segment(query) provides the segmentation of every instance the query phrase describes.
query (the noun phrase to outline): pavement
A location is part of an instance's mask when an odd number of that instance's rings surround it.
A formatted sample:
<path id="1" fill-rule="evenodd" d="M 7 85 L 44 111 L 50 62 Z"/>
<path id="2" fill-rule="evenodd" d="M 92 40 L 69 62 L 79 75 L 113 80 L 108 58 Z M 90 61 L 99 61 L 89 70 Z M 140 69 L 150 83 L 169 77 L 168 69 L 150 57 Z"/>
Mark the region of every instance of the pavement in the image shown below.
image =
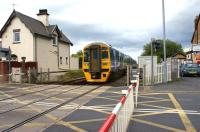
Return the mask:
<path id="1" fill-rule="evenodd" d="M 197 77 L 186 77 L 182 78 L 178 81 L 160 85 L 156 85 L 152 87 L 147 87 L 140 91 L 138 107 L 135 110 L 131 118 L 131 121 L 128 128 L 128 131 L 134 131 L 145 132 L 150 131 L 155 132 L 179 131 L 196 132 L 200 132 L 200 102 L 199 104 L 200 96 L 200 79 Z"/>

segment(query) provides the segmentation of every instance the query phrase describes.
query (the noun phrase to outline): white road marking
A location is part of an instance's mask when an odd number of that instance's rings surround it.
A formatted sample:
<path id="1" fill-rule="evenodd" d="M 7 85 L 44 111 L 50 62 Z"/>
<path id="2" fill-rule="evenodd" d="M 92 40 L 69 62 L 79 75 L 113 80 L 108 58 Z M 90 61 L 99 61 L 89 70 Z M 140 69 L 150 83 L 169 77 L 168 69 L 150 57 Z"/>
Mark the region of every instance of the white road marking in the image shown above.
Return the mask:
<path id="1" fill-rule="evenodd" d="M 172 109 L 172 111 L 166 111 L 170 109 L 137 109 L 133 112 L 136 112 L 148 113 L 153 112 L 160 112 L 164 113 L 162 112 L 167 113 L 177 113 L 184 112 L 189 115 L 194 115 L 192 114 L 196 115 L 200 115 L 200 112 L 192 110 L 182 110 Z M 165 111 L 167 112 L 164 112 Z"/>

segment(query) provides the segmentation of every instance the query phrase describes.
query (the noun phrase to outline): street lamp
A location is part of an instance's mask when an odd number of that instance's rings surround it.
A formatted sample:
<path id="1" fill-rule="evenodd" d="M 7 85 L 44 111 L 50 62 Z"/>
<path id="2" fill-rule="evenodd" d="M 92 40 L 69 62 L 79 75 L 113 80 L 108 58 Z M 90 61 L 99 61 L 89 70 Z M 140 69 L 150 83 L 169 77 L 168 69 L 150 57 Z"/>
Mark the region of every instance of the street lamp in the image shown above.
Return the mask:
<path id="1" fill-rule="evenodd" d="M 164 81 L 166 84 L 167 80 L 167 70 L 166 55 L 166 40 L 165 25 L 165 9 L 164 0 L 162 0 L 162 10 L 163 24 L 163 45 L 164 59 Z"/>

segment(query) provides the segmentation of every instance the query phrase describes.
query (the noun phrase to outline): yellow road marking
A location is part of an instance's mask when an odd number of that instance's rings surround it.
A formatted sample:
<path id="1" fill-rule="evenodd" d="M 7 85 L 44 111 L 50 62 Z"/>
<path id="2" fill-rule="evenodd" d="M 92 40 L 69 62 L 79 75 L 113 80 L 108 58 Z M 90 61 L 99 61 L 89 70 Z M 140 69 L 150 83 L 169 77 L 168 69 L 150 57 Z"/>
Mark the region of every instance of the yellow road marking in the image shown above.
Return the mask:
<path id="1" fill-rule="evenodd" d="M 96 119 L 93 119 L 87 120 L 73 121 L 67 122 L 72 124 L 79 123 L 87 123 L 92 122 L 105 120 L 105 118 L 100 118 Z"/>
<path id="2" fill-rule="evenodd" d="M 142 119 L 131 118 L 131 120 L 141 123 L 147 124 L 153 126 L 157 127 L 168 130 L 172 131 L 181 132 L 186 132 L 183 130 L 179 129 L 167 126 L 160 124 L 147 121 L 141 120 Z"/>
<path id="3" fill-rule="evenodd" d="M 161 99 L 163 100 L 150 101 L 137 102 L 139 103 L 137 104 L 144 104 L 149 103 L 160 102 L 171 101 L 168 99 Z"/>
<path id="4" fill-rule="evenodd" d="M 100 98 L 109 100 L 114 101 L 119 101 L 119 99 L 115 99 L 104 97 L 95 97 L 98 98 L 102 99 Z"/>
<path id="5" fill-rule="evenodd" d="M 173 101 L 172 102 L 174 105 L 176 109 L 180 110 L 180 112 L 178 112 L 179 115 L 186 129 L 186 131 L 191 132 L 196 132 L 196 130 L 193 126 L 191 122 L 184 111 L 183 110 L 181 106 L 173 95 L 172 93 L 168 93 L 169 98 Z"/>
<path id="6" fill-rule="evenodd" d="M 37 122 L 32 122 L 34 123 L 28 123 L 23 125 L 27 127 L 42 126 L 45 126 L 49 123 Z"/>

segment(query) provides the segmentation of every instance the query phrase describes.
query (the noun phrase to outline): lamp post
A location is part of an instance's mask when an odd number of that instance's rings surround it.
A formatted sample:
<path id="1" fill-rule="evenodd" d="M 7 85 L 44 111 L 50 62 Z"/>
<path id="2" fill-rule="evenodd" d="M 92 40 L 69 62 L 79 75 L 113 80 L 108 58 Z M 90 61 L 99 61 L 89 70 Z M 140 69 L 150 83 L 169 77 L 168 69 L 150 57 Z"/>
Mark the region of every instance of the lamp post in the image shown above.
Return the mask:
<path id="1" fill-rule="evenodd" d="M 164 81 L 166 84 L 167 80 L 167 70 L 166 55 L 166 40 L 165 25 L 165 9 L 164 0 L 162 0 L 162 10 L 163 24 L 163 45 L 164 59 Z"/>

